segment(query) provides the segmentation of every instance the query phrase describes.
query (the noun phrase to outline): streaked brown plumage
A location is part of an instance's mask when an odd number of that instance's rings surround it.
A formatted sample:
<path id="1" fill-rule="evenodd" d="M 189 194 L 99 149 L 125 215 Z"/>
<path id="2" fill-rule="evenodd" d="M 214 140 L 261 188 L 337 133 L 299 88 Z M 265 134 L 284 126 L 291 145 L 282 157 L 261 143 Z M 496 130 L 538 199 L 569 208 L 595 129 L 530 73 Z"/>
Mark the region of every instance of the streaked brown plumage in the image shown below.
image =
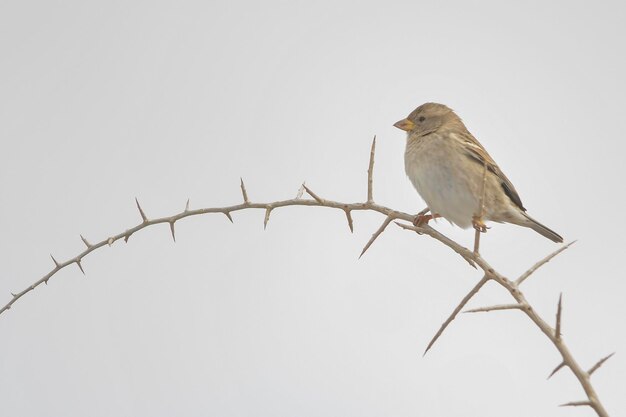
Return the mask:
<path id="1" fill-rule="evenodd" d="M 405 119 L 399 121 L 394 126 L 407 131 L 407 143 L 405 153 L 405 171 L 415 187 L 427 204 L 433 215 L 438 215 L 463 228 L 475 225 L 479 214 L 484 169 L 487 168 L 486 181 L 484 191 L 484 213 L 478 221 L 487 220 L 498 222 L 511 223 L 531 228 L 554 242 L 563 242 L 562 236 L 528 216 L 520 198 L 514 186 L 479 142 L 467 129 L 461 119 L 447 106 L 435 103 L 427 103 L 418 107 Z"/>

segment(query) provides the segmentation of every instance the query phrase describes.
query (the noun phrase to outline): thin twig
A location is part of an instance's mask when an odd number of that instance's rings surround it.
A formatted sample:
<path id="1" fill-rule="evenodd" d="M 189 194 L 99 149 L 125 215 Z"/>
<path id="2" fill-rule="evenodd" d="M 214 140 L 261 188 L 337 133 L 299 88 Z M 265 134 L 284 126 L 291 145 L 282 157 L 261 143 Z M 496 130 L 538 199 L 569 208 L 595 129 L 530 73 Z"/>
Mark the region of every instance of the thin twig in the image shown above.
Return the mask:
<path id="1" fill-rule="evenodd" d="M 264 228 L 265 230 L 269 221 L 271 212 L 273 208 L 274 207 L 268 206 L 266 209 L 265 213 L 264 222 Z"/>
<path id="2" fill-rule="evenodd" d="M 518 304 L 505 304 L 501 305 L 496 305 L 478 308 L 467 310 L 462 313 L 469 313 L 488 312 L 492 311 L 511 310 L 519 310 L 524 308 L 522 305 Z"/>
<path id="3" fill-rule="evenodd" d="M 131 228 L 92 244 L 81 238 L 87 248 L 73 258 L 64 262 L 56 262 L 54 268 L 39 279 L 21 291 L 16 293 L 0 310 L 0 315 L 11 308 L 16 301 L 42 284 L 47 284 L 48 280 L 67 266 L 74 263 L 74 258 L 78 257 L 82 260 L 91 253 L 105 246 L 111 246 L 116 242 L 149 227 L 165 223 L 173 230 L 172 223 L 188 217 L 217 213 L 224 214 L 230 221 L 232 218 L 231 213 L 249 209 L 259 209 L 266 210 L 269 205 L 274 209 L 293 206 L 326 207 L 350 212 L 355 211 L 373 211 L 387 216 L 394 212 L 394 218 L 407 221 L 413 221 L 414 215 L 397 211 L 387 207 L 375 204 L 359 203 L 351 203 L 323 200 L 323 204 L 315 200 L 304 199 L 279 201 L 255 203 L 249 202 L 231 206 L 202 208 L 180 212 L 170 216 L 153 219 L 138 224 Z"/>
<path id="4" fill-rule="evenodd" d="M 574 402 L 570 402 L 559 405 L 559 407 L 571 407 L 588 406 L 593 407 L 593 403 L 590 401 L 572 401 Z"/>
<path id="5" fill-rule="evenodd" d="M 351 211 L 347 209 L 346 208 L 345 212 L 349 228 L 352 234 L 354 231 L 353 224 L 353 220 L 351 215 Z"/>
<path id="6" fill-rule="evenodd" d="M 307 194 L 308 194 L 316 201 L 321 204 L 324 204 L 324 200 L 320 197 L 304 184 L 303 185 L 305 191 L 306 189 Z"/>
<path id="7" fill-rule="evenodd" d="M 81 263 L 81 260 L 80 259 L 76 259 L 75 262 L 79 268 L 83 275 L 86 275 Z"/>
<path id="8" fill-rule="evenodd" d="M 549 375 L 547 379 L 549 379 L 554 375 L 560 370 L 564 367 L 566 366 L 566 364 L 565 362 L 561 362 Z"/>
<path id="9" fill-rule="evenodd" d="M 429 343 L 424 352 L 423 355 L 425 355 L 443 333 L 448 326 L 474 295 L 478 293 L 478 292 L 490 278 L 488 275 L 485 275 L 463 298 L 447 319 L 444 322 Z"/>
<path id="10" fill-rule="evenodd" d="M 395 219 L 395 216 L 391 213 L 390 213 L 381 225 L 371 237 L 362 250 L 361 254 L 359 255 L 359 259 L 360 259 L 378 237 L 386 228 L 389 224 L 389 223 Z"/>
<path id="11" fill-rule="evenodd" d="M 176 242 L 175 231 L 175 220 L 169 222 L 170 226 L 171 234 L 174 242 Z"/>
<path id="12" fill-rule="evenodd" d="M 539 316 L 535 309 L 531 308 L 524 295 L 520 290 L 516 281 L 511 281 L 494 270 L 479 254 L 475 254 L 457 243 L 450 240 L 429 226 L 424 226 L 418 229 L 413 227 L 395 222 L 406 230 L 419 231 L 432 237 L 444 244 L 456 252 L 465 259 L 473 259 L 478 267 L 490 275 L 492 279 L 508 291 L 517 303 L 530 307 L 521 310 L 544 334 L 561 354 L 563 361 L 572 372 L 587 395 L 590 405 L 599 417 L 608 417 L 608 414 L 598 397 L 587 373 L 577 362 L 562 339 L 556 337 L 555 333 L 548 323 Z M 545 262 L 540 262 L 535 265 L 534 270 Z"/>
<path id="13" fill-rule="evenodd" d="M 595 364 L 587 371 L 588 375 L 590 376 L 598 369 L 609 359 L 616 353 L 614 352 L 610 354 L 601 359 Z"/>
<path id="14" fill-rule="evenodd" d="M 148 221 L 148 219 L 140 204 L 135 196 L 135 201 L 141 217 L 144 223 Z"/>
<path id="15" fill-rule="evenodd" d="M 525 272 L 516 280 L 516 284 L 519 286 L 532 274 L 538 269 L 545 264 L 575 243 L 576 243 L 576 239 L 574 241 L 562 246 L 542 259 Z"/>
<path id="16" fill-rule="evenodd" d="M 369 163 L 368 170 L 368 179 L 367 186 L 368 184 L 367 193 L 367 203 L 374 203 L 373 194 L 373 173 L 375 152 L 376 140 L 376 136 L 374 136 L 371 147 Z"/>
<path id="17" fill-rule="evenodd" d="M 88 241 L 88 240 L 81 235 L 80 236 L 80 237 L 83 242 L 87 248 L 90 248 L 92 246 Z"/>
<path id="18" fill-rule="evenodd" d="M 416 227 L 401 222 L 413 222 L 415 216 L 373 203 L 372 178 L 375 144 L 375 137 L 372 146 L 368 175 L 368 202 L 348 203 L 326 200 L 311 195 L 314 199 L 297 199 L 260 203 L 250 203 L 243 181 L 241 179 L 241 189 L 244 200 L 242 204 L 224 207 L 213 207 L 191 210 L 187 207 L 181 212 L 170 216 L 149 220 L 137 203 L 143 221 L 131 228 L 92 244 L 81 236 L 86 248 L 76 256 L 63 262 L 59 262 L 53 257 L 55 265 L 49 272 L 20 292 L 11 294 L 11 300 L 0 309 L 0 315 L 10 309 L 16 301 L 43 283 L 47 284 L 50 278 L 69 265 L 75 263 L 81 268 L 80 262 L 90 253 L 124 239 L 141 230 L 159 224 L 168 223 L 175 240 L 174 223 L 188 217 L 213 213 L 222 213 L 232 220 L 230 213 L 242 210 L 253 209 L 266 210 L 266 218 L 268 208 L 274 209 L 292 206 L 324 207 L 342 210 L 346 213 L 350 225 L 352 219 L 347 215 L 353 211 L 368 211 L 377 212 L 387 217 L 377 233 L 380 234 L 393 218 L 401 221 L 395 223 L 403 229 L 427 235 L 443 244 L 458 254 L 475 268 L 477 267 L 484 271 L 484 277 L 462 301 L 431 342 L 426 350 L 428 350 L 458 313 L 487 280 L 492 280 L 507 290 L 527 317 L 539 328 L 561 354 L 563 365 L 556 370 L 566 366 L 570 369 L 584 390 L 588 400 L 568 403 L 562 406 L 590 406 L 599 417 L 609 417 L 588 376 L 597 370 L 608 358 L 603 358 L 587 372 L 581 368 L 574 358 L 560 335 L 560 325 L 557 320 L 558 331 L 553 330 L 530 305 L 523 294 L 519 289 L 519 285 L 538 268 L 571 245 L 571 243 L 537 263 L 516 281 L 512 281 L 495 271 L 481 256 L 460 245 L 427 225 Z"/>
<path id="19" fill-rule="evenodd" d="M 555 336 L 557 340 L 561 340 L 561 329 L 562 307 L 562 292 L 559 296 L 559 300 L 558 300 L 556 317 L 555 332 Z"/>
<path id="20" fill-rule="evenodd" d="M 240 186 L 243 198 L 244 204 L 248 204 L 250 203 L 247 192 L 244 182 L 242 178 L 240 178 Z"/>

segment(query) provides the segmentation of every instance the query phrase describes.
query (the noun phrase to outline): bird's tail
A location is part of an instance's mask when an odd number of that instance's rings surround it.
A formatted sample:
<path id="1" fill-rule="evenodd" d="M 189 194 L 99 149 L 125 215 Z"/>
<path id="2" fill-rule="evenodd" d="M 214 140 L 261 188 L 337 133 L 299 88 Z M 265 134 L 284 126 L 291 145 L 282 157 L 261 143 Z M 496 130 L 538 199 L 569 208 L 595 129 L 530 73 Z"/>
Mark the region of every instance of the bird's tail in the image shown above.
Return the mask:
<path id="1" fill-rule="evenodd" d="M 537 221 L 525 213 L 522 213 L 526 220 L 521 225 L 532 229 L 540 234 L 545 237 L 557 243 L 562 243 L 564 239 L 560 235 Z"/>

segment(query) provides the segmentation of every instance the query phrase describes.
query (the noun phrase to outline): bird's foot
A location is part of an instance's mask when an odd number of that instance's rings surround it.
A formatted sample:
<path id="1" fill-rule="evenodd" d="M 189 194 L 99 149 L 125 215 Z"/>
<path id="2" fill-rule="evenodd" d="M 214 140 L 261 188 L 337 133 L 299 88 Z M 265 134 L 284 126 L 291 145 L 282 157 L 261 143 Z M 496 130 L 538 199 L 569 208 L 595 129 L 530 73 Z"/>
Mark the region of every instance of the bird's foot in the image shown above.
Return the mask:
<path id="1" fill-rule="evenodd" d="M 483 221 L 482 218 L 478 217 L 474 216 L 476 217 L 473 217 L 472 222 L 473 228 L 481 233 L 486 233 L 489 228 Z"/>
<path id="2" fill-rule="evenodd" d="M 427 225 L 430 220 L 435 219 L 441 217 L 439 214 L 426 214 L 418 213 L 413 220 L 413 225 L 416 227 L 423 227 L 421 226 Z"/>

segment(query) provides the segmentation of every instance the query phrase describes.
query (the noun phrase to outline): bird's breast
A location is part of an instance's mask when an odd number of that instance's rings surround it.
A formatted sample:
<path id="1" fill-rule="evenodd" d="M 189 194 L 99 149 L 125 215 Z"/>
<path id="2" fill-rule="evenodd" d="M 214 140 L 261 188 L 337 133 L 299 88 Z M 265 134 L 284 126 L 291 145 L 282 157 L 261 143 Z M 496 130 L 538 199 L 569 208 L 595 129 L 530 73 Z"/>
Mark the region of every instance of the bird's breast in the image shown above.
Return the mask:
<path id="1" fill-rule="evenodd" d="M 405 154 L 405 170 L 407 175 L 420 195 L 424 200 L 433 213 L 437 213 L 448 220 L 464 228 L 470 226 L 474 212 L 478 206 L 478 200 L 473 188 L 473 178 L 469 178 L 463 168 L 467 163 L 467 157 L 460 152 L 453 141 L 447 141 L 435 133 L 419 138 L 408 138 Z"/>

